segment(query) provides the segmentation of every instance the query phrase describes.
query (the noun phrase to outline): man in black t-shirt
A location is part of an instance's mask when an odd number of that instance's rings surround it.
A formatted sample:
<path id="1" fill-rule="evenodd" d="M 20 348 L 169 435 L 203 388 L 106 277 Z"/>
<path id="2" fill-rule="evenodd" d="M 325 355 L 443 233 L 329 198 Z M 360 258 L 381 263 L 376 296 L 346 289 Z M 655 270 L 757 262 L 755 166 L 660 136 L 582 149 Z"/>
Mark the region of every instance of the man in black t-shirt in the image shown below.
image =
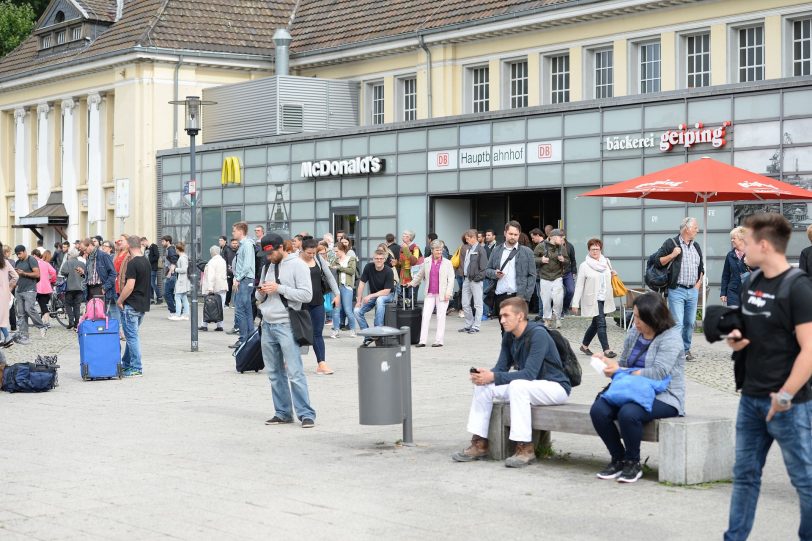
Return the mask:
<path id="1" fill-rule="evenodd" d="M 131 258 L 126 267 L 125 284 L 121 290 L 117 304 L 122 314 L 121 322 L 126 340 L 126 345 L 122 360 L 125 377 L 140 377 L 142 373 L 141 352 L 139 334 L 139 328 L 146 312 L 150 311 L 150 292 L 151 266 L 149 261 L 142 253 L 140 236 L 132 236 L 127 239 Z"/>
<path id="2" fill-rule="evenodd" d="M 733 330 L 727 341 L 735 353 L 737 387 L 742 389 L 736 425 L 736 454 L 728 530 L 725 534 L 725 540 L 742 540 L 747 538 L 752 528 L 760 487 L 762 469 L 773 440 L 778 441 L 787 471 L 800 499 L 801 519 L 798 535 L 800 539 L 812 539 L 812 398 L 812 284 L 801 271 L 791 268 L 784 254 L 792 231 L 791 225 L 783 215 L 774 213 L 760 213 L 746 219 L 745 248 L 747 265 L 761 269 L 751 274 L 741 292 L 741 307 L 744 330 Z"/>
<path id="3" fill-rule="evenodd" d="M 374 255 L 373 262 L 366 265 L 361 275 L 358 286 L 358 299 L 354 311 L 355 317 L 361 330 L 369 327 L 365 317 L 365 313 L 375 308 L 374 327 L 382 326 L 384 322 L 385 304 L 393 299 L 394 283 L 394 274 L 392 268 L 385 265 L 387 254 L 382 250 L 377 250 Z M 367 284 L 369 285 L 369 294 L 364 297 L 363 293 Z M 368 338 L 364 340 L 365 344 L 373 341 Z"/>

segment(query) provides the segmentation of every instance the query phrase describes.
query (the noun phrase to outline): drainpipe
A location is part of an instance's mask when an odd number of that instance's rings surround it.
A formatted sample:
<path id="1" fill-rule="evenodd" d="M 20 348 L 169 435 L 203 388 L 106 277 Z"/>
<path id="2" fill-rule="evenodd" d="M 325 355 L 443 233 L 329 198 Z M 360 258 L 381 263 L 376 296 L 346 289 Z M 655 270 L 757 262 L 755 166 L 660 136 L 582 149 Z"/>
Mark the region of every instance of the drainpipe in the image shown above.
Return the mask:
<path id="1" fill-rule="evenodd" d="M 432 58 L 430 49 L 425 43 L 423 35 L 418 35 L 419 45 L 426 53 L 426 60 L 427 82 L 428 90 L 427 94 L 428 104 L 428 118 L 433 118 L 432 81 Z"/>
<path id="2" fill-rule="evenodd" d="M 177 63 L 174 70 L 174 79 L 173 83 L 174 87 L 174 96 L 173 101 L 178 102 L 179 100 L 179 71 L 183 62 L 183 56 L 179 55 Z M 177 148 L 179 143 L 178 107 L 177 103 L 173 107 L 173 148 Z"/>

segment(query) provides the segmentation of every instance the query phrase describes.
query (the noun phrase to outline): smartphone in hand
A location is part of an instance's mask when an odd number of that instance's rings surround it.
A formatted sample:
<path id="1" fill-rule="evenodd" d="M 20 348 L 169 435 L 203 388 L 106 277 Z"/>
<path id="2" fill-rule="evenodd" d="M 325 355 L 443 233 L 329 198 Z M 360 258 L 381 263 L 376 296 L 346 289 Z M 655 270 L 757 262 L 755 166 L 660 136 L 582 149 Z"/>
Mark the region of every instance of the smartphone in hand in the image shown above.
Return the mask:
<path id="1" fill-rule="evenodd" d="M 472 374 L 478 374 L 479 372 L 479 370 L 477 368 L 473 367 L 471 367 L 469 371 Z"/>

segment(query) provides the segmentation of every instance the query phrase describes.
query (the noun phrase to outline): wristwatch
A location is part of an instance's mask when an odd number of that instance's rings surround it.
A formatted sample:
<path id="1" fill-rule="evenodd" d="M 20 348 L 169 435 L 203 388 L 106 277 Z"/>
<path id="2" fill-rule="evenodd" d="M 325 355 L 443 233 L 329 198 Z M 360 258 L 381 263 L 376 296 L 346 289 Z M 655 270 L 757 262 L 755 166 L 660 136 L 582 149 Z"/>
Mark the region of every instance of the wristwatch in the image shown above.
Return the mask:
<path id="1" fill-rule="evenodd" d="M 794 395 L 786 391 L 782 390 L 777 394 L 777 400 L 778 404 L 782 407 L 786 407 L 790 406 Z"/>

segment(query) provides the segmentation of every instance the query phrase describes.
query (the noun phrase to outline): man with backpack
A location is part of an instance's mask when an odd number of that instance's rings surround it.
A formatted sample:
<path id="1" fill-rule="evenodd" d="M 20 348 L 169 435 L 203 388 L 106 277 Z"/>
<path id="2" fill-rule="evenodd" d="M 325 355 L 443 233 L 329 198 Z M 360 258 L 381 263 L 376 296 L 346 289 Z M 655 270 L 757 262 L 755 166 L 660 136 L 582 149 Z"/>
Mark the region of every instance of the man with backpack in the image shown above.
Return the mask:
<path id="1" fill-rule="evenodd" d="M 14 248 L 17 259 L 14 263 L 14 267 L 19 277 L 15 289 L 15 299 L 17 319 L 17 325 L 19 329 L 18 344 L 29 345 L 29 335 L 28 318 L 30 318 L 35 327 L 39 328 L 43 338 L 45 337 L 49 326 L 42 321 L 38 308 L 36 286 L 40 277 L 40 269 L 36 259 L 28 254 L 25 246 L 19 245 Z"/>
<path id="2" fill-rule="evenodd" d="M 560 328 L 563 314 L 563 302 L 565 291 L 563 280 L 564 274 L 569 271 L 571 261 L 564 240 L 564 232 L 559 229 L 554 229 L 547 238 L 538 244 L 534 251 L 535 261 L 540 279 L 539 285 L 544 323 L 548 328 Z"/>
<path id="3" fill-rule="evenodd" d="M 696 319 L 699 293 L 703 283 L 704 267 L 702 251 L 695 241 L 699 228 L 695 218 L 686 217 L 681 222 L 679 235 L 666 240 L 658 251 L 653 255 L 655 264 L 667 269 L 668 281 L 664 287 L 670 311 L 677 325 L 681 330 L 687 361 L 695 360 L 690 351 Z"/>
<path id="4" fill-rule="evenodd" d="M 558 405 L 567 402 L 571 389 L 571 384 L 555 342 L 545 327 L 534 322 L 528 322 L 528 304 L 523 298 L 513 297 L 502 301 L 499 310 L 500 322 L 505 331 L 498 360 L 494 369 L 471 368 L 470 379 L 475 386 L 468 422 L 467 429 L 473 436 L 469 447 L 452 455 L 453 461 L 468 462 L 487 458 L 489 447 L 488 437 L 489 425 L 494 400 L 510 402 L 511 421 L 509 438 L 517 444 L 515 454 L 506 460 L 505 466 L 516 468 L 527 466 L 536 460 L 532 439 L 531 406 Z M 511 366 L 516 367 L 515 371 L 510 371 Z"/>
<path id="5" fill-rule="evenodd" d="M 785 255 L 792 229 L 791 223 L 782 215 L 775 213 L 761 213 L 749 217 L 744 224 L 747 229 L 744 239 L 747 264 L 761 269 L 751 273 L 742 286 L 741 295 L 742 330 L 732 330 L 726 341 L 734 351 L 736 388 L 741 390 L 736 427 L 736 452 L 728 529 L 724 538 L 729 541 L 745 540 L 752 529 L 759 494 L 763 467 L 772 442 L 777 441 L 781 449 L 786 469 L 800 500 L 800 514 L 799 539 L 812 539 L 812 431 L 809 426 L 812 415 L 812 285 L 803 272 L 790 266 Z"/>

